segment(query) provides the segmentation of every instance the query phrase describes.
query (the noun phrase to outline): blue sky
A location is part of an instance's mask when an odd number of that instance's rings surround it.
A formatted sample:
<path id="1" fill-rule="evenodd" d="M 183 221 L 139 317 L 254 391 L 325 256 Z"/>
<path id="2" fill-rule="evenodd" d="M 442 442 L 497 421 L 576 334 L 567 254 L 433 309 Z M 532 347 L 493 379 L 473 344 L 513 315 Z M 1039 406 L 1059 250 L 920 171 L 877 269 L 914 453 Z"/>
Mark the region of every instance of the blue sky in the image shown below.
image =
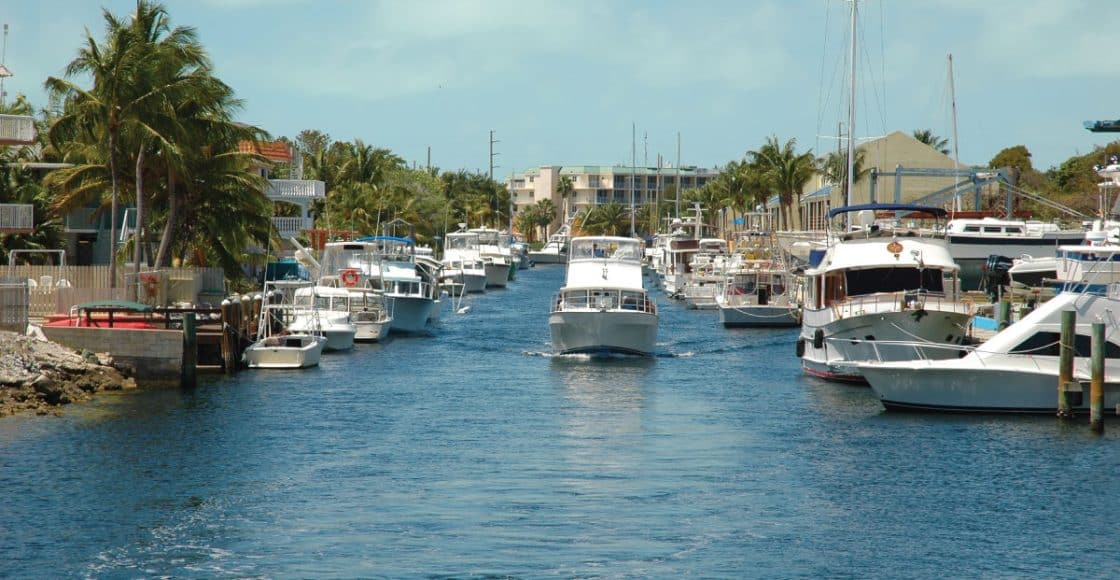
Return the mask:
<path id="1" fill-rule="evenodd" d="M 800 150 L 834 150 L 838 123 L 845 119 L 848 3 L 838 0 L 675 0 L 411 0 L 377 1 L 307 0 L 173 0 L 165 2 L 174 24 L 195 26 L 221 77 L 246 103 L 239 117 L 276 135 L 293 136 L 306 127 L 322 130 L 337 140 L 360 138 L 423 166 L 430 145 L 433 164 L 443 169 L 486 170 L 488 131 L 495 130 L 496 177 L 544 164 L 630 163 L 632 123 L 637 131 L 637 162 L 653 164 L 658 152 L 674 162 L 678 130 L 681 134 L 683 164 L 711 167 L 739 158 L 771 136 L 797 139 Z M 1040 170 L 1113 140 L 1082 129 L 1083 119 L 1120 119 L 1120 59 L 1115 56 L 1120 13 L 1110 1 L 999 0 L 870 0 L 861 3 L 857 138 L 925 128 L 950 139 L 953 133 L 946 56 L 954 58 L 960 156 L 962 163 L 985 164 L 1003 147 L 1026 144 Z M 43 79 L 61 73 L 81 45 L 85 29 L 102 38 L 101 7 L 123 16 L 135 7 L 130 0 L 8 0 L 0 16 L 10 27 L 5 62 L 15 76 L 5 82 L 9 98 L 21 92 L 44 105 Z"/>

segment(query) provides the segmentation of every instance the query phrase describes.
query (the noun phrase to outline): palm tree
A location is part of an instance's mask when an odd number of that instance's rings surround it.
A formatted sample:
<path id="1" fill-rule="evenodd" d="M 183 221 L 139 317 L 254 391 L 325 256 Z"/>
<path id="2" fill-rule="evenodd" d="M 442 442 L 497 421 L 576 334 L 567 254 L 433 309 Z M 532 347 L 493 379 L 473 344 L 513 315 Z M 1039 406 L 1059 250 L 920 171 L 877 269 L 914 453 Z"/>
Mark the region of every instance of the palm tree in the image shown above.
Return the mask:
<path id="1" fill-rule="evenodd" d="M 541 199 L 532 207 L 535 218 L 533 231 L 535 231 L 535 227 L 548 228 L 555 220 L 557 216 L 557 208 L 551 199 Z"/>
<path id="2" fill-rule="evenodd" d="M 847 176 L 848 166 L 846 153 L 840 152 L 831 152 L 825 156 L 817 159 L 818 169 L 828 182 L 839 185 L 842 200 L 848 200 L 848 183 Z M 856 148 L 852 165 L 854 178 L 852 184 L 858 184 L 870 173 L 870 168 L 863 168 L 866 150 Z"/>
<path id="3" fill-rule="evenodd" d="M 574 183 L 570 176 L 565 175 L 560 177 L 557 187 L 557 191 L 560 195 L 562 201 L 561 205 L 561 209 L 566 212 L 568 207 L 567 201 L 570 196 L 574 194 L 575 190 Z"/>
<path id="4" fill-rule="evenodd" d="M 815 159 L 810 152 L 796 153 L 796 139 L 792 138 L 781 145 L 776 136 L 770 136 L 762 147 L 755 151 L 748 152 L 748 157 L 752 163 L 758 166 L 770 188 L 778 194 L 780 207 L 780 227 L 787 228 L 792 226 L 791 213 L 795 196 L 799 195 L 805 184 L 811 179 L 815 166 Z"/>
<path id="5" fill-rule="evenodd" d="M 606 204 L 594 206 L 586 210 L 580 228 L 585 233 L 595 235 L 620 235 L 620 232 L 629 232 L 630 209 L 614 201 Z"/>
<path id="6" fill-rule="evenodd" d="M 920 142 L 927 145 L 945 155 L 949 155 L 950 151 L 948 147 L 948 140 L 935 135 L 930 129 L 923 129 L 921 130 L 914 130 L 912 134 L 915 139 Z"/>

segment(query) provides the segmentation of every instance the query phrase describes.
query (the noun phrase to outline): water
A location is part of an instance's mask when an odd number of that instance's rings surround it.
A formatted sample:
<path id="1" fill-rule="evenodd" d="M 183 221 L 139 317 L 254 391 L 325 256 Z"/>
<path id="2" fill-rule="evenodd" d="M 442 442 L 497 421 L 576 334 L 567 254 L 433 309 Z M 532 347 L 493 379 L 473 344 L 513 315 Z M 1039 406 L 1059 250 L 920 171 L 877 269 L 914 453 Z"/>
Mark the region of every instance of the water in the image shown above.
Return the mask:
<path id="1" fill-rule="evenodd" d="M 101 396 L 95 403 L 69 409 L 63 418 L 20 417 L 0 421 L 0 576 L 181 577 L 367 577 L 436 576 L 598 577 L 983 576 L 1115 577 L 1120 571 L 1116 549 L 1118 422 L 1112 421 L 1104 438 L 1090 437 L 1085 420 L 1065 428 L 1049 418 L 983 418 L 885 414 L 868 389 L 824 383 L 801 375 L 794 354 L 795 331 L 724 331 L 713 312 L 688 311 L 663 299 L 659 357 L 602 361 L 548 356 L 547 307 L 562 278 L 562 267 L 537 267 L 505 290 L 470 298 L 468 315 L 446 309 L 437 336 L 402 339 L 323 357 L 321 367 L 300 372 L 247 371 L 232 379 L 213 377 L 193 391 L 165 390 Z"/>

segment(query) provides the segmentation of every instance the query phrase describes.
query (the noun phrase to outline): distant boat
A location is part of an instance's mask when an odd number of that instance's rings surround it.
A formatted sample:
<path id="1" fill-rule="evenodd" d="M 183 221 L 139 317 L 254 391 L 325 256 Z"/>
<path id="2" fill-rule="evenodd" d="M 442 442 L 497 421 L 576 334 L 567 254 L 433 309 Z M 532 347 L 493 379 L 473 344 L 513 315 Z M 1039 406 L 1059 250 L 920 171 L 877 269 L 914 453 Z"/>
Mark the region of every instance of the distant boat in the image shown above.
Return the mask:
<path id="1" fill-rule="evenodd" d="M 630 238 L 605 236 L 576 237 L 571 240 L 567 274 L 565 284 L 553 301 L 549 317 L 549 325 L 554 351 L 560 354 L 624 354 L 648 356 L 653 354 L 658 325 L 657 308 L 642 285 L 641 258 L 641 241 Z"/>
<path id="2" fill-rule="evenodd" d="M 725 327 L 797 327 L 800 323 L 800 307 L 793 297 L 794 277 L 782 259 L 782 253 L 768 232 L 752 232 L 740 236 L 735 245 L 734 259 L 727 272 L 727 279 L 716 298 L 721 323 Z"/>

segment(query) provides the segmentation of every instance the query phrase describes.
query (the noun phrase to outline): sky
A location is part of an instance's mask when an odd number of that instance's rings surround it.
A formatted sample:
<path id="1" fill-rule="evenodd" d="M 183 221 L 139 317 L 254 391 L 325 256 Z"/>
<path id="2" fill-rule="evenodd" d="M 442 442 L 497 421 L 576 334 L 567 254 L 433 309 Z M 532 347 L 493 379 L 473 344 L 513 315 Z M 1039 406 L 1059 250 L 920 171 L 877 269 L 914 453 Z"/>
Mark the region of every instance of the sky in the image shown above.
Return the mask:
<path id="1" fill-rule="evenodd" d="M 173 25 L 195 27 L 220 77 L 245 103 L 237 118 L 279 136 L 295 137 L 302 129 L 318 129 L 336 140 L 356 140 L 392 150 L 413 165 L 431 164 L 444 170 L 488 171 L 491 130 L 496 178 L 542 165 L 613 164 L 654 166 L 658 155 L 676 165 L 679 133 L 680 164 L 714 168 L 740 158 L 772 136 L 818 154 L 837 149 L 839 128 L 847 124 L 849 2 L 837 0 L 165 0 Z M 952 94 L 956 100 L 959 155 L 962 164 L 984 165 L 1006 146 L 1025 145 L 1042 171 L 1114 139 L 1084 130 L 1083 120 L 1120 119 L 1120 59 L 1114 55 L 1120 24 L 1120 11 L 1111 0 L 868 0 L 859 2 L 855 135 L 858 140 L 924 128 L 953 141 Z M 103 40 L 102 8 L 122 17 L 134 11 L 134 0 L 0 0 L 0 21 L 10 26 L 2 60 L 14 75 L 4 82 L 8 100 L 23 93 L 38 107 L 46 104 L 43 80 L 61 75 L 89 33 Z M 954 55 L 951 92 L 947 55 Z"/>

